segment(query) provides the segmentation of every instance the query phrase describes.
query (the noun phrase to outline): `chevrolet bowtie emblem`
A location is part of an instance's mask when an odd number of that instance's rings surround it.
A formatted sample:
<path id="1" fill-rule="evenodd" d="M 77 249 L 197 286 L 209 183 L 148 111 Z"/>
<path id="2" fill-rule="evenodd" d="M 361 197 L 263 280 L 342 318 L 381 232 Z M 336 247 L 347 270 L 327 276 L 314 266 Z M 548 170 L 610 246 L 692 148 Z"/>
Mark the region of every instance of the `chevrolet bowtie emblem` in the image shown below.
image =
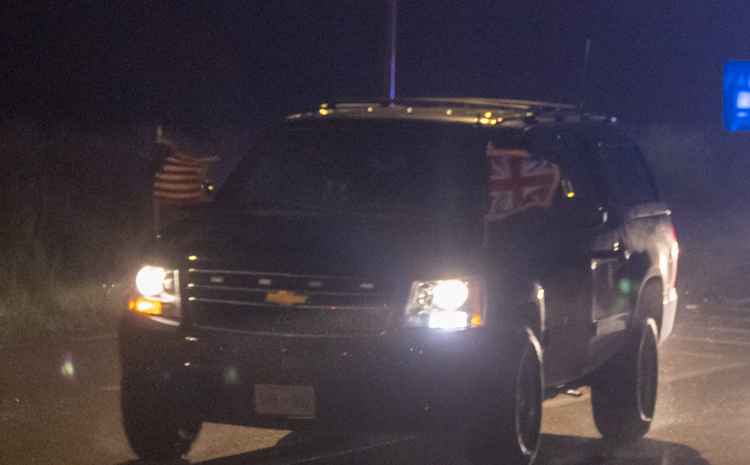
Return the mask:
<path id="1" fill-rule="evenodd" d="M 308 297 L 305 295 L 295 293 L 291 291 L 283 290 L 273 291 L 267 293 L 265 299 L 266 302 L 273 303 L 281 305 L 292 305 L 303 304 L 307 301 Z"/>

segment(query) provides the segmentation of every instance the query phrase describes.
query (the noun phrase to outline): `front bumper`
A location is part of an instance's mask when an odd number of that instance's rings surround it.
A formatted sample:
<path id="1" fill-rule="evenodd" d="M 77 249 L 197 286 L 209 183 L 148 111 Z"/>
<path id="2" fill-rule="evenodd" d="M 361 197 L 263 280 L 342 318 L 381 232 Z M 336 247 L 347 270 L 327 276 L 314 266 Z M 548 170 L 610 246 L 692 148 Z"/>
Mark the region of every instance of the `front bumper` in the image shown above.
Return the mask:
<path id="1" fill-rule="evenodd" d="M 130 314 L 123 321 L 120 333 L 121 354 L 124 371 L 148 373 L 175 382 L 189 398 L 187 405 L 193 405 L 207 421 L 288 429 L 314 429 L 360 431 L 417 431 L 453 429 L 486 408 L 498 391 L 494 386 L 508 378 L 513 368 L 513 347 L 519 347 L 517 334 L 479 329 L 457 332 L 441 332 L 411 329 L 384 335 L 365 337 L 301 337 L 258 335 L 237 332 L 196 330 L 168 327 L 144 317 Z M 311 420 L 255 415 L 253 390 L 256 384 L 296 385 L 313 386 L 316 398 L 316 416 Z"/>

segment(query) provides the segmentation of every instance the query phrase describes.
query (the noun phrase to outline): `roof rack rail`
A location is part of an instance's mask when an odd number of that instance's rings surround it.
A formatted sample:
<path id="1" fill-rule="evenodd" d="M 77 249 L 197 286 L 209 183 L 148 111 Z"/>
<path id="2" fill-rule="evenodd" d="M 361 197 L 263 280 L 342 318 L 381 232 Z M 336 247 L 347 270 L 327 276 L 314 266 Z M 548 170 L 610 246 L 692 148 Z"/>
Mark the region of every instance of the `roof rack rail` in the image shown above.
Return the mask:
<path id="1" fill-rule="evenodd" d="M 606 121 L 613 122 L 617 120 L 607 116 L 581 112 L 578 106 L 570 104 L 528 100 L 448 97 L 444 98 L 413 98 L 405 97 L 391 101 L 383 99 L 339 99 L 322 103 L 314 116 L 342 115 L 337 111 L 362 111 L 377 117 L 378 108 L 388 108 L 397 112 L 402 109 L 410 115 L 415 115 L 420 111 L 436 111 L 443 114 L 442 118 L 450 118 L 466 122 L 468 117 L 481 125 L 484 119 L 497 123 L 499 122 L 522 121 L 527 124 L 540 124 L 580 121 L 602 122 Z M 484 116 L 488 113 L 494 113 L 495 118 Z M 289 115 L 298 118 L 305 114 Z"/>
<path id="2" fill-rule="evenodd" d="M 503 109 L 529 111 L 577 111 L 577 106 L 570 104 L 528 100 L 505 99 L 485 98 L 466 98 L 449 97 L 445 98 L 407 98 L 398 99 L 397 102 L 409 102 L 432 105 L 448 105 L 468 107 L 496 108 Z"/>

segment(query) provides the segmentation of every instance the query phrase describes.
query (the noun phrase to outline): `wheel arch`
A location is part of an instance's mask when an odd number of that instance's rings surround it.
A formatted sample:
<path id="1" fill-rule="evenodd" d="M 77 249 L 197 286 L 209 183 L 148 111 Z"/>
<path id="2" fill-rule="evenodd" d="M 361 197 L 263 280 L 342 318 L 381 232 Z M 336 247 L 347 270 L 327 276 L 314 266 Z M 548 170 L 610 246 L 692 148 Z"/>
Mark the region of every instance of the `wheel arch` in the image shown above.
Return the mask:
<path id="1" fill-rule="evenodd" d="M 540 349 L 544 344 L 547 327 L 546 302 L 545 289 L 537 282 L 533 282 L 528 296 L 528 300 L 523 306 L 524 319 L 528 329 L 530 329 L 535 340 Z"/>

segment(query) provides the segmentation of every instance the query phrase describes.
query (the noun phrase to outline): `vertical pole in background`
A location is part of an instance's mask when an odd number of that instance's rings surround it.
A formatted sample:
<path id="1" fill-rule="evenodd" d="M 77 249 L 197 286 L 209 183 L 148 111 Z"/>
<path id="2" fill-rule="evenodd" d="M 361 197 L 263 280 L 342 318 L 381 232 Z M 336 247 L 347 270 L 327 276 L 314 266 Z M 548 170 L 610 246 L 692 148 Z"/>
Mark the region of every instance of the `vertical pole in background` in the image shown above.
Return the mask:
<path id="1" fill-rule="evenodd" d="M 387 24 L 387 34 L 386 38 L 387 44 L 387 58 L 386 81 L 386 93 L 389 102 L 395 101 L 396 97 L 396 69 L 397 43 L 396 39 L 397 33 L 397 0 L 387 0 L 388 5 Z"/>
<path id="2" fill-rule="evenodd" d="M 588 73 L 589 61 L 591 45 L 591 39 L 586 37 L 584 55 L 584 60 L 581 78 L 581 83 L 579 107 L 579 112 L 583 115 L 585 106 L 587 81 Z"/>

